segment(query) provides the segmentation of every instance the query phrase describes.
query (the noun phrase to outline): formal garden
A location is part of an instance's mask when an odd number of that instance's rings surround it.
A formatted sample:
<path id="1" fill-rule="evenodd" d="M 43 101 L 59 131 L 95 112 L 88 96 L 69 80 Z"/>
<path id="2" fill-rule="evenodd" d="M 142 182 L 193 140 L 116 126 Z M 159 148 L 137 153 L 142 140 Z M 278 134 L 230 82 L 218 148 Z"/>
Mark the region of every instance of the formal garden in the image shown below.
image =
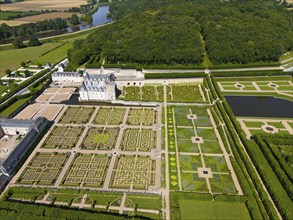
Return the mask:
<path id="1" fill-rule="evenodd" d="M 95 121 L 96 124 L 109 125 L 118 125 L 122 123 L 123 121 L 124 113 L 125 115 L 126 108 L 110 107 L 100 107 L 97 114 Z"/>
<path id="2" fill-rule="evenodd" d="M 148 101 L 159 102 L 163 102 L 164 98 L 164 94 L 163 87 L 162 85 L 146 85 L 142 86 L 125 86 L 123 87 L 121 96 L 118 98 L 120 99 L 128 101 Z"/>
<path id="3" fill-rule="evenodd" d="M 156 132 L 150 129 L 126 129 L 124 132 L 123 136 L 123 140 L 121 146 L 122 150 L 129 151 L 150 151 L 150 150 L 155 148 L 156 146 Z"/>
<path id="4" fill-rule="evenodd" d="M 211 122 L 211 113 L 208 112 L 212 110 L 208 107 L 190 106 L 169 106 L 167 110 L 168 126 L 168 148 L 171 153 L 169 157 L 170 181 L 170 188 L 174 190 L 179 190 L 181 186 L 182 191 L 192 192 L 207 193 L 211 192 L 216 193 L 237 193 L 232 178 L 222 151 L 216 131 Z M 178 157 L 175 155 L 178 151 Z M 181 183 L 177 182 L 181 179 Z"/>
<path id="5" fill-rule="evenodd" d="M 188 103 L 203 102 L 203 99 L 199 89 L 199 85 L 201 84 L 169 84 L 167 87 L 167 98 L 168 102 L 183 103 Z"/>
<path id="6" fill-rule="evenodd" d="M 98 187 L 102 186 L 106 173 L 109 162 L 109 158 L 108 157 L 104 155 L 94 154 L 79 154 L 77 155 L 76 155 L 74 160 L 70 166 L 65 177 L 63 181 L 63 185 L 65 186 L 88 187 Z"/>
<path id="7" fill-rule="evenodd" d="M 42 147 L 45 148 L 52 148 L 69 149 L 74 148 L 79 139 L 84 128 L 75 126 L 55 126 L 45 141 Z"/>
<path id="8" fill-rule="evenodd" d="M 293 85 L 292 81 L 291 76 L 272 76 L 266 77 L 268 76 L 246 77 L 220 77 L 216 78 L 217 84 L 223 94 L 256 95 L 273 95 L 282 98 L 288 99 L 292 98 L 293 92 Z"/>
<path id="9" fill-rule="evenodd" d="M 103 150 L 109 150 L 115 147 L 115 145 L 118 133 L 118 128 L 111 128 L 91 127 L 88 132 L 85 139 L 81 145 L 82 150 L 83 149 L 90 150 L 98 150 L 96 149 Z"/>
<path id="10" fill-rule="evenodd" d="M 63 166 L 67 160 L 68 156 L 66 154 L 58 153 L 59 154 L 53 153 L 55 154 L 47 153 L 36 153 L 36 154 L 32 160 L 27 166 L 17 181 L 17 183 L 22 184 L 27 184 L 31 185 L 35 184 L 40 185 L 53 185 L 57 178 Z"/>
<path id="11" fill-rule="evenodd" d="M 155 183 L 155 161 L 151 160 L 149 157 L 136 155 L 132 156 L 126 156 L 126 155 L 117 159 L 114 168 L 112 172 L 111 183 L 112 188 L 117 188 L 138 189 L 142 189 L 146 190 Z"/>
<path id="12" fill-rule="evenodd" d="M 62 117 L 60 118 L 59 123 L 66 124 L 84 124 L 88 122 L 90 118 L 93 113 L 94 109 L 94 107 L 73 107 L 69 106 L 66 110 Z"/>
<path id="13" fill-rule="evenodd" d="M 145 126 L 152 125 L 156 123 L 157 114 L 156 110 L 155 110 L 148 108 L 130 108 L 129 114 L 127 120 L 127 124 L 132 125 L 141 125 Z"/>

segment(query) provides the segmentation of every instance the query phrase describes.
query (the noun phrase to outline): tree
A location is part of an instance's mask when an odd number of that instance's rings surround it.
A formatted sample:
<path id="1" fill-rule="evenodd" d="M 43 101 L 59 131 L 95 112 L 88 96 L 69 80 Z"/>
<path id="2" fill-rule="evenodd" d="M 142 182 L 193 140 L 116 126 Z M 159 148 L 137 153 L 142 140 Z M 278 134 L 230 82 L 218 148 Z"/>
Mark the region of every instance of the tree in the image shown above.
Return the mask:
<path id="1" fill-rule="evenodd" d="M 78 25 L 80 23 L 79 20 L 78 16 L 76 14 L 72 14 L 71 18 L 70 19 L 70 23 L 73 25 Z"/>
<path id="2" fill-rule="evenodd" d="M 5 73 L 9 78 L 11 75 L 12 71 L 10 69 L 6 69 L 5 72 Z"/>
<path id="3" fill-rule="evenodd" d="M 28 45 L 31 47 L 38 46 L 42 44 L 35 36 L 31 36 L 29 39 L 29 41 Z"/>
<path id="4" fill-rule="evenodd" d="M 38 63 L 40 64 L 37 64 L 38 68 L 41 69 L 42 69 L 42 64 Z"/>
<path id="5" fill-rule="evenodd" d="M 90 24 L 94 21 L 93 20 L 91 14 L 86 14 L 84 18 L 85 23 Z"/>
<path id="6" fill-rule="evenodd" d="M 13 46 L 17 49 L 25 47 L 24 46 L 23 41 L 18 37 L 16 38 L 14 38 L 13 43 L 12 41 Z"/>
<path id="7" fill-rule="evenodd" d="M 25 70 L 24 73 L 24 74 L 26 78 L 30 76 L 31 74 L 29 70 Z"/>
<path id="8" fill-rule="evenodd" d="M 24 68 L 26 67 L 26 63 L 23 61 L 19 64 Z"/>

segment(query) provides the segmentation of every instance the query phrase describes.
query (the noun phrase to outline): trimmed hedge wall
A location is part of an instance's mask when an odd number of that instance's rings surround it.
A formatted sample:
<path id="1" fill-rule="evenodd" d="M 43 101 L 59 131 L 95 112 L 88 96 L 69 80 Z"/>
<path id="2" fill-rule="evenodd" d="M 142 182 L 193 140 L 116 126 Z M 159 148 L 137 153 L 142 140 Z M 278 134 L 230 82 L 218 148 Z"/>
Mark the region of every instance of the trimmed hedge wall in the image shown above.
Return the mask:
<path id="1" fill-rule="evenodd" d="M 215 77 L 225 77 L 242 76 L 267 76 L 284 75 L 293 75 L 293 72 L 284 72 L 281 70 L 261 70 L 257 71 L 245 71 L 221 72 L 212 72 L 211 74 Z"/>
<path id="2" fill-rule="evenodd" d="M 266 210 L 267 215 L 269 215 L 270 219 L 278 219 L 278 216 L 267 194 L 264 190 L 262 185 L 258 178 L 258 177 L 243 148 L 238 138 L 238 134 L 246 149 L 249 144 L 244 133 L 241 128 L 238 124 L 234 115 L 227 102 L 223 99 L 221 105 L 218 101 L 217 105 L 226 124 L 227 128 L 231 135 L 232 140 L 229 139 L 232 150 L 236 160 L 239 164 L 243 173 L 246 173 L 248 182 L 250 178 L 255 186 L 250 186 L 256 189 L 259 195 L 254 194 L 257 192 L 253 191 L 255 199 L 258 200 L 258 196 L 259 196 Z M 263 216 L 261 217 L 265 218 L 265 214 L 261 204 L 259 202 L 258 205 L 259 209 Z M 212 86 L 216 85 L 216 82 L 212 78 Z M 243 143 L 243 134 L 245 140 Z M 251 208 L 254 206 L 247 206 Z M 242 160 L 243 164 L 240 162 Z M 233 129 L 236 128 L 236 132 L 235 129 Z"/>
<path id="3" fill-rule="evenodd" d="M 193 72 L 195 73 L 148 73 L 144 74 L 145 79 L 156 79 L 173 78 L 188 78 L 205 77 L 205 73 L 199 73 Z"/>
<path id="4" fill-rule="evenodd" d="M 283 188 L 278 179 L 275 179 L 275 176 L 269 164 L 267 169 L 263 168 L 260 164 L 267 163 L 267 161 L 263 159 L 264 157 L 260 150 L 258 152 L 253 142 L 249 142 L 246 138 L 246 136 L 240 125 L 237 121 L 235 117 L 233 112 L 228 104 L 225 99 L 222 99 L 222 104 L 239 136 L 240 139 L 258 171 L 265 185 L 276 205 L 280 213 L 284 218 L 289 219 L 291 215 L 288 205 L 288 201 L 285 197 L 284 200 L 279 197 L 279 193 L 283 196 L 288 198 Z M 274 209 L 258 179 L 256 173 L 243 152 L 241 157 L 246 166 L 249 171 L 259 193 L 261 193 L 262 199 L 268 213 L 271 218 L 277 218 L 277 214 Z M 235 144 L 240 152 L 243 151 L 242 147 L 236 142 Z M 212 81 L 213 85 L 217 88 L 216 82 L 213 78 Z M 236 132 L 232 132 L 232 139 L 234 134 Z M 220 109 L 221 111 L 221 105 L 219 105 Z M 235 141 L 237 141 L 237 135 Z"/>
<path id="5" fill-rule="evenodd" d="M 274 157 L 272 153 L 266 143 L 261 136 L 262 135 L 256 134 L 258 135 L 253 136 L 253 138 L 260 148 L 263 154 L 266 158 L 274 172 L 278 178 L 283 187 L 286 191 L 288 195 L 292 200 L 293 198 L 293 185 L 291 181 L 288 177 L 284 171 L 280 166 L 278 162 Z"/>
<path id="6" fill-rule="evenodd" d="M 243 64 L 227 64 L 217 65 L 213 65 L 209 68 L 212 69 L 226 69 L 241 68 L 245 68 L 262 67 L 276 67 L 280 66 L 280 63 L 278 62 L 273 62 L 269 63 L 259 63 Z"/>

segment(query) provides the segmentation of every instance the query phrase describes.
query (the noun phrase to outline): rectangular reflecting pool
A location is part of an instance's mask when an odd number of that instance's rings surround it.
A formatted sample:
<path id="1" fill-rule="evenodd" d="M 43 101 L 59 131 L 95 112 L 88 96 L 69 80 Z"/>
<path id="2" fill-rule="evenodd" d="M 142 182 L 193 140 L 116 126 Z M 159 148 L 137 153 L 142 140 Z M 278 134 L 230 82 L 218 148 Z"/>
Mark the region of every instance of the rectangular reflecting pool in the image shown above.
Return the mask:
<path id="1" fill-rule="evenodd" d="M 272 97 L 254 96 L 225 96 L 228 103 L 236 116 L 259 117 L 265 117 L 286 118 L 293 118 L 293 102 L 286 100 Z"/>

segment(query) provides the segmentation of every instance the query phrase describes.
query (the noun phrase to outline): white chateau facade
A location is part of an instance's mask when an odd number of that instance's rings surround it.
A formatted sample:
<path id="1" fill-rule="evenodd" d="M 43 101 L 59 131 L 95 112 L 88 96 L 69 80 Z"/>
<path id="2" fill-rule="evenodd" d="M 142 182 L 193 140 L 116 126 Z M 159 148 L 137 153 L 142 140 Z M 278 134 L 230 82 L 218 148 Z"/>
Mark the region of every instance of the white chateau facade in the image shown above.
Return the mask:
<path id="1" fill-rule="evenodd" d="M 79 83 L 83 82 L 83 77 L 80 73 L 76 72 L 54 72 L 52 75 L 52 81 L 64 82 L 68 82 Z"/>
<path id="2" fill-rule="evenodd" d="M 52 74 L 52 81 L 61 83 L 64 82 L 81 83 L 79 87 L 79 101 L 111 101 L 116 100 L 116 94 L 115 90 L 116 86 L 115 80 L 116 78 L 113 73 L 89 74 L 86 71 L 83 75 L 79 73 L 73 72 L 63 72 L 60 68 L 59 71 Z"/>
<path id="3" fill-rule="evenodd" d="M 84 80 L 81 85 L 79 89 L 80 98 L 80 101 L 109 101 L 116 100 L 115 87 L 116 87 L 115 80 L 115 76 L 112 72 L 112 74 L 91 74 L 85 73 L 84 78 Z"/>

